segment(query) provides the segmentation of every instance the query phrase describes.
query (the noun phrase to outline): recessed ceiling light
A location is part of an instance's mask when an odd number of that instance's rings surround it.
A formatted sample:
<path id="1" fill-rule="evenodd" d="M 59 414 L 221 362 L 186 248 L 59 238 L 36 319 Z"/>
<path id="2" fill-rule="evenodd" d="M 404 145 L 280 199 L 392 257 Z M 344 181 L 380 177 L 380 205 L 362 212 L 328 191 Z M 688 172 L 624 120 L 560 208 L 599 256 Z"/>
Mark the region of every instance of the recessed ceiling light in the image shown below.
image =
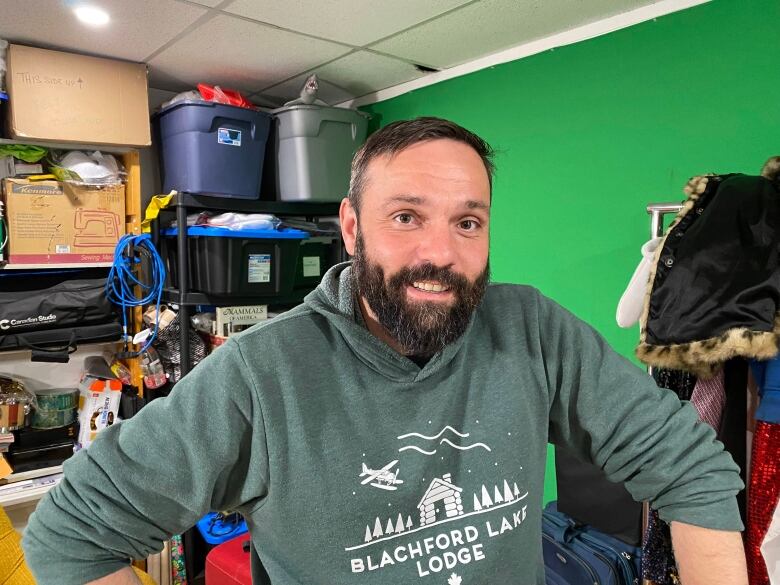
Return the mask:
<path id="1" fill-rule="evenodd" d="M 104 10 L 95 6 L 87 5 L 79 5 L 74 8 L 74 11 L 78 19 L 84 23 L 91 26 L 102 26 L 107 24 L 110 19 L 109 14 Z"/>

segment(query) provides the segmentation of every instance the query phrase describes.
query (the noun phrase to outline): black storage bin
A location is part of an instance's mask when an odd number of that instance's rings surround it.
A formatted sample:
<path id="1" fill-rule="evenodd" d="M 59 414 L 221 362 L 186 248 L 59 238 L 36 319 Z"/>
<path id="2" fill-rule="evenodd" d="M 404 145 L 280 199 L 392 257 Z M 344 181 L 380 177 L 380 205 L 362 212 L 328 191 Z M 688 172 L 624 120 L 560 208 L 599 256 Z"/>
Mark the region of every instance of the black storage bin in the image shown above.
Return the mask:
<path id="1" fill-rule="evenodd" d="M 20 473 L 60 465 L 73 455 L 74 443 L 71 439 L 54 444 L 22 449 L 9 450 L 7 454 L 8 462 L 15 473 Z"/>
<path id="2" fill-rule="evenodd" d="M 10 448 L 11 451 L 15 451 L 27 449 L 44 447 L 56 444 L 61 444 L 69 441 L 73 443 L 77 440 L 79 429 L 79 424 L 77 420 L 66 426 L 46 429 L 36 429 L 28 427 L 12 431 L 15 439 Z"/>
<path id="3" fill-rule="evenodd" d="M 341 261 L 341 239 L 333 236 L 315 236 L 301 242 L 295 274 L 294 290 L 312 290 L 318 286 L 325 272 L 331 267 Z"/>
<path id="4" fill-rule="evenodd" d="M 293 292 L 296 270 L 301 242 L 309 237 L 306 232 L 292 229 L 274 230 L 239 230 L 197 226 L 188 228 L 188 252 L 189 290 L 217 296 L 238 295 L 265 297 L 282 297 Z M 167 266 L 170 284 L 175 288 L 179 287 L 177 264 L 176 239 L 178 232 L 176 228 L 164 230 L 163 255 Z"/>

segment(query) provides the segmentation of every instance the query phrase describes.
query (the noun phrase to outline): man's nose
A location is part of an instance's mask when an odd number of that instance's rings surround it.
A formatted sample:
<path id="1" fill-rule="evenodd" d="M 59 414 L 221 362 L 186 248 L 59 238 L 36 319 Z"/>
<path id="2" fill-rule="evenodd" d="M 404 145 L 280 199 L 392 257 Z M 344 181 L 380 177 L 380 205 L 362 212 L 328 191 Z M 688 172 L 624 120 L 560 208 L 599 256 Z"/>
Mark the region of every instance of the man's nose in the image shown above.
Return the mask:
<path id="1" fill-rule="evenodd" d="M 417 247 L 417 259 L 420 264 L 429 263 L 438 267 L 445 267 L 452 266 L 455 262 L 456 257 L 454 235 L 449 225 L 429 225 L 422 235 Z"/>

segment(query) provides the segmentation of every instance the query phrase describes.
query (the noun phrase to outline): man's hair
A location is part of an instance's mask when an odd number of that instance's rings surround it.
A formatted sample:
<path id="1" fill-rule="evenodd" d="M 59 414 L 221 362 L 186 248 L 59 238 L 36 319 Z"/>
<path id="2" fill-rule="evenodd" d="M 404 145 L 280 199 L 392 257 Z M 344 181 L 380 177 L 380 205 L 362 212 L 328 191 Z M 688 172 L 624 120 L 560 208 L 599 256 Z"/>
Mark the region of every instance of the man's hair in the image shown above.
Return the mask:
<path id="1" fill-rule="evenodd" d="M 420 117 L 412 120 L 394 122 L 382 128 L 370 136 L 364 145 L 358 150 L 353 159 L 348 197 L 356 213 L 360 211 L 361 197 L 367 181 L 367 167 L 372 160 L 383 155 L 392 156 L 417 143 L 439 139 L 449 139 L 463 143 L 473 148 L 481 158 L 487 172 L 491 190 L 494 171 L 493 157 L 494 151 L 486 141 L 470 131 L 450 121 L 434 117 Z"/>

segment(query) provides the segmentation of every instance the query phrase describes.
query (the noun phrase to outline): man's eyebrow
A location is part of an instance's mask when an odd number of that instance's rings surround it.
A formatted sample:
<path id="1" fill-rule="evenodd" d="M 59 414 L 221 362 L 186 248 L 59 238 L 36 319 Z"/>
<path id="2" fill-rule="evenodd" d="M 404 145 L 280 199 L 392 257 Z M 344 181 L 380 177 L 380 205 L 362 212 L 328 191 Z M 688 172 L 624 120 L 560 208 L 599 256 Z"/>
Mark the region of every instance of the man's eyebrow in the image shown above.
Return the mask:
<path id="1" fill-rule="evenodd" d="M 428 200 L 424 197 L 415 195 L 397 195 L 385 201 L 384 207 L 388 207 L 394 204 L 399 203 L 405 203 L 413 205 L 420 205 L 425 204 Z"/>
<path id="2" fill-rule="evenodd" d="M 474 209 L 489 210 L 490 206 L 484 202 L 473 200 L 468 200 L 466 206 L 470 209 Z"/>

